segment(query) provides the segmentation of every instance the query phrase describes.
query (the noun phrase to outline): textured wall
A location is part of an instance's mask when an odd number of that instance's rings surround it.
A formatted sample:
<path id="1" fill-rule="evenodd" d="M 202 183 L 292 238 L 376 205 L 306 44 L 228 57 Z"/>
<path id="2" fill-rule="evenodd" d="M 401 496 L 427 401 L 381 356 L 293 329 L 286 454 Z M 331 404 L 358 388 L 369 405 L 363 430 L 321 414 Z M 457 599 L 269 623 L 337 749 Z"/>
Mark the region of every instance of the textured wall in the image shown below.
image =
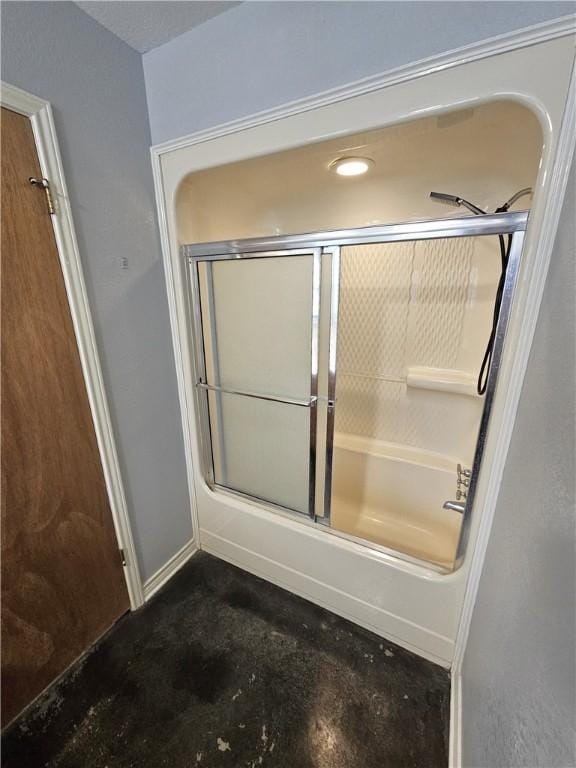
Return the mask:
<path id="1" fill-rule="evenodd" d="M 372 75 L 480 40 L 573 12 L 572 2 L 363 2 L 247 2 L 145 54 L 144 67 L 153 143 L 158 143 Z"/>
<path id="2" fill-rule="evenodd" d="M 463 767 L 468 768 L 566 768 L 576 765 L 576 674 L 575 655 L 576 639 L 574 591 L 576 527 L 574 481 L 575 452 L 574 351 L 574 244 L 576 237 L 574 222 L 576 174 L 573 168 L 568 192 L 542 304 L 488 548 L 463 668 Z"/>
<path id="3" fill-rule="evenodd" d="M 124 2 L 120 0 L 104 2 L 100 0 L 77 0 L 77 4 L 97 21 L 127 43 L 138 52 L 142 53 L 167 42 L 186 31 L 227 10 L 238 3 L 232 2 L 194 0 L 190 2 L 163 0 L 156 2 L 152 0 L 139 1 L 136 5 L 134 1 Z"/>
<path id="4" fill-rule="evenodd" d="M 490 331 L 490 318 L 499 270 L 496 238 L 467 238 L 396 244 L 354 246 L 342 248 L 338 334 L 338 358 L 336 430 L 433 451 L 454 457 L 471 466 L 482 407 L 482 398 L 474 396 L 411 388 L 407 383 L 408 370 L 414 366 L 458 370 L 476 377 Z"/>
<path id="5" fill-rule="evenodd" d="M 59 2 L 11 2 L 2 4 L 2 79 L 48 100 L 52 103 L 85 274 L 142 573 L 147 579 L 192 536 L 176 383 L 163 272 L 155 221 L 154 199 L 149 156 L 149 131 L 141 57 L 71 3 Z"/>

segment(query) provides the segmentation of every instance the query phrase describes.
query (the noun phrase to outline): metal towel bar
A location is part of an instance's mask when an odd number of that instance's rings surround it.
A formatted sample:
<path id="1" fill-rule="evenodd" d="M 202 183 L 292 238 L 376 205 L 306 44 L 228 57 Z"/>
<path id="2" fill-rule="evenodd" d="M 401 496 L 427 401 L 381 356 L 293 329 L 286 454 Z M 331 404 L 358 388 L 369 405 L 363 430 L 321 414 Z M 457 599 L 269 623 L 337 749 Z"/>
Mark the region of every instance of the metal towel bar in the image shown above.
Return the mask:
<path id="1" fill-rule="evenodd" d="M 251 391 L 225 388 L 208 384 L 199 380 L 196 386 L 206 390 L 247 397 L 263 400 L 282 403 L 302 407 L 310 407 L 319 400 L 314 396 L 307 399 L 290 398 L 258 393 Z"/>

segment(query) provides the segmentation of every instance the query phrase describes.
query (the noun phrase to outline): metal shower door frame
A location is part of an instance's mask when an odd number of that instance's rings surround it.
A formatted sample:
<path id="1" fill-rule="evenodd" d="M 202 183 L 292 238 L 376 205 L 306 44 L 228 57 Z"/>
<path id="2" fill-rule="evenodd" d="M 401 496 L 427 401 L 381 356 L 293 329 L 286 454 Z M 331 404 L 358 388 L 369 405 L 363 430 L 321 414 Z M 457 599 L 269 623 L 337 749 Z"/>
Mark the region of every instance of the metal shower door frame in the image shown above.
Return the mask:
<path id="1" fill-rule="evenodd" d="M 315 233 L 206 243 L 181 246 L 181 254 L 188 263 L 192 298 L 194 347 L 197 378 L 197 394 L 206 385 L 206 377 L 197 263 L 230 259 L 243 259 L 297 255 L 314 255 L 313 283 L 311 395 L 309 405 L 311 409 L 310 429 L 309 508 L 307 516 L 340 536 L 401 559 L 422 564 L 429 569 L 430 563 L 350 535 L 337 532 L 330 528 L 330 511 L 336 394 L 340 264 L 340 254 L 342 246 L 392 243 L 480 236 L 510 235 L 512 239 L 493 352 L 476 445 L 469 488 L 462 520 L 455 563 L 455 569 L 462 563 L 469 537 L 475 498 L 511 307 L 528 219 L 528 211 L 409 222 L 382 226 L 328 231 Z M 331 285 L 329 314 L 327 394 L 326 398 L 318 396 L 318 365 L 321 268 L 323 256 L 331 256 Z M 211 488 L 229 492 L 272 509 L 295 512 L 263 499 L 217 485 L 214 481 L 207 393 L 199 404 L 201 440 L 205 465 L 205 475 Z M 314 503 L 316 494 L 317 404 L 319 399 L 327 399 L 327 412 L 325 440 L 325 468 L 323 482 L 323 515 L 317 514 Z M 250 397 L 256 393 L 236 392 Z"/>
<path id="2" fill-rule="evenodd" d="M 319 358 L 319 327 L 321 268 L 321 248 L 309 247 L 244 253 L 223 253 L 216 255 L 186 254 L 192 309 L 194 352 L 196 371 L 196 397 L 200 419 L 200 440 L 205 480 L 211 489 L 233 494 L 280 511 L 299 514 L 314 519 L 315 512 L 318 384 Z M 283 396 L 234 388 L 224 388 L 218 385 L 211 385 L 207 380 L 206 353 L 206 335 L 203 328 L 201 288 L 198 269 L 200 263 L 207 263 L 208 291 L 208 312 L 212 328 L 211 337 L 213 344 L 213 359 L 218 360 L 215 326 L 212 266 L 213 262 L 243 259 L 294 257 L 305 256 L 312 258 L 311 300 L 310 377 L 310 393 L 307 399 Z M 214 467 L 214 456 L 209 401 L 209 392 L 233 395 L 309 409 L 308 510 L 303 512 L 216 482 Z M 182 246 L 182 251 L 193 246 Z"/>

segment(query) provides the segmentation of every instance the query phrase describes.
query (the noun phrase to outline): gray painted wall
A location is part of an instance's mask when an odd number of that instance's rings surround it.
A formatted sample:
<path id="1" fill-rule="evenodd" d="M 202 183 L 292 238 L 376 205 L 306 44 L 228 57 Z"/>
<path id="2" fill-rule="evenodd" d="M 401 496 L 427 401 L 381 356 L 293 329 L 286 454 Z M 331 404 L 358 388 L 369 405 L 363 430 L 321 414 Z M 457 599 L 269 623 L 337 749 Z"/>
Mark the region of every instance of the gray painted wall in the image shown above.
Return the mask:
<path id="1" fill-rule="evenodd" d="M 576 170 L 574 166 L 545 290 L 486 557 L 463 668 L 463 768 L 571 768 L 576 765 L 576 618 L 575 614 L 576 532 L 574 477 L 576 459 L 574 426 L 576 416 L 574 382 L 575 364 L 574 331 Z"/>
<path id="2" fill-rule="evenodd" d="M 155 144 L 269 108 L 493 36 L 573 12 L 576 6 L 571 2 L 247 2 L 143 55 L 152 138 Z"/>
<path id="3" fill-rule="evenodd" d="M 147 579 L 191 537 L 191 524 L 175 372 L 160 249 L 157 233 L 149 151 L 150 140 L 141 56 L 69 2 L 11 2 L 2 4 L 2 79 L 52 102 L 84 269 L 143 578 Z"/>

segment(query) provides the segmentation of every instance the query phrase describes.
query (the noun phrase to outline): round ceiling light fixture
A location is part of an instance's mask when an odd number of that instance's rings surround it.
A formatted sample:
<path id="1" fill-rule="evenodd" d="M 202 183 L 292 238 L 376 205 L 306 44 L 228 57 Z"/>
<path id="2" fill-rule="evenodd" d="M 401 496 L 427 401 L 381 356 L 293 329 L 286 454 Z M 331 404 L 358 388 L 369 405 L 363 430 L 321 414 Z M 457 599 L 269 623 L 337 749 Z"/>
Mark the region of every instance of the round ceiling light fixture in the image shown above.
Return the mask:
<path id="1" fill-rule="evenodd" d="M 374 163 L 371 159 L 359 157 L 343 157 L 335 160 L 329 165 L 330 170 L 341 176 L 349 177 L 363 175 L 369 170 Z"/>

